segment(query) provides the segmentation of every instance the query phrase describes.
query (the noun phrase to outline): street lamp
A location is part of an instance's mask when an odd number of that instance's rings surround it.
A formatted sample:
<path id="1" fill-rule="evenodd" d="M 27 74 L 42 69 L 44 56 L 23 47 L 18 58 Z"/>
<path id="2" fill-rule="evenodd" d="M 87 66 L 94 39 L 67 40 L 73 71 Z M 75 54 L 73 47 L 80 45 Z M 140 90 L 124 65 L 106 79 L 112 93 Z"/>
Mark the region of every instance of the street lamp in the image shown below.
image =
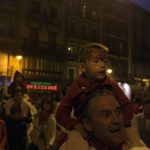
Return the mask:
<path id="1" fill-rule="evenodd" d="M 18 55 L 15 57 L 19 60 L 21 60 L 23 57 L 20 55 Z"/>
<path id="2" fill-rule="evenodd" d="M 22 62 L 23 56 L 19 55 L 17 55 L 16 58 L 18 60 L 19 64 L 18 63 L 19 67 L 18 65 L 20 72 L 22 69 Z"/>
<path id="3" fill-rule="evenodd" d="M 108 68 L 110 69 L 108 69 L 105 71 L 109 74 L 112 74 L 112 69 Z"/>

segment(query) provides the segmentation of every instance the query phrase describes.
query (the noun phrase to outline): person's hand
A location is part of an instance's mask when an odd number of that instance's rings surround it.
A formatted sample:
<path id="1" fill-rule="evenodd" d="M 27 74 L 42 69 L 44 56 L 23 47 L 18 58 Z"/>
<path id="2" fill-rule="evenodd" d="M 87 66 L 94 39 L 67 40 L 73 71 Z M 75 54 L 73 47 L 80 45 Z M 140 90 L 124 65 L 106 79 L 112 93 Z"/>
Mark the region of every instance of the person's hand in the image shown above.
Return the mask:
<path id="1" fill-rule="evenodd" d="M 85 138 L 87 138 L 87 135 L 81 123 L 77 124 L 74 128 L 76 130 Z"/>

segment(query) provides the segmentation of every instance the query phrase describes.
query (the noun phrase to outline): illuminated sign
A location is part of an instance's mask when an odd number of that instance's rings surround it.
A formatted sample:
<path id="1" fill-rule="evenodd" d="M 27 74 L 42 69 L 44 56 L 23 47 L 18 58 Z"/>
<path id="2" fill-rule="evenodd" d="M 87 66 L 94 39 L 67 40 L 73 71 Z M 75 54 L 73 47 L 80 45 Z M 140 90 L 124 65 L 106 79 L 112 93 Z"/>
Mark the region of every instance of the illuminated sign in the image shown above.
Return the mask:
<path id="1" fill-rule="evenodd" d="M 58 90 L 58 86 L 56 85 L 52 85 L 51 83 L 47 82 L 38 82 L 34 81 L 30 83 L 27 83 L 27 89 L 36 90 L 50 90 L 54 91 Z"/>

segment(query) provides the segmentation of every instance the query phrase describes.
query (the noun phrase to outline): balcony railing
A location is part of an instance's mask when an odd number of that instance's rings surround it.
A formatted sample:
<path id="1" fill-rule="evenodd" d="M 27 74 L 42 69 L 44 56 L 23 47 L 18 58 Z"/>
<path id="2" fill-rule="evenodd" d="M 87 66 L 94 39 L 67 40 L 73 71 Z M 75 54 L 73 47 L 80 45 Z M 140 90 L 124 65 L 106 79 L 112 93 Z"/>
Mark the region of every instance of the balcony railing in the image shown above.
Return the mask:
<path id="1" fill-rule="evenodd" d="M 42 70 L 28 69 L 23 69 L 23 72 L 27 80 L 29 79 L 33 80 L 31 79 L 36 80 L 41 80 L 39 81 L 45 80 L 53 82 L 62 82 L 63 78 L 62 79 L 63 73 L 64 72 L 58 72 L 50 71 Z"/>
<path id="2" fill-rule="evenodd" d="M 52 16 L 46 12 L 35 11 L 31 10 L 32 11 L 29 11 L 28 17 L 32 19 L 35 19 L 40 21 L 41 22 L 45 23 L 45 22 L 52 25 L 59 25 L 57 26 L 61 25 L 61 20 L 57 18 L 59 17 Z"/>
<path id="3" fill-rule="evenodd" d="M 14 39 L 15 35 L 13 31 L 14 30 L 11 30 L 7 29 L 9 30 L 5 29 L 0 29 L 0 37 L 5 38 Z"/>
<path id="4" fill-rule="evenodd" d="M 50 45 L 48 42 L 38 41 L 31 40 L 27 39 L 25 39 L 22 44 L 22 47 L 24 54 L 33 54 L 42 56 L 42 55 L 46 56 L 50 55 L 55 56 L 61 56 L 61 58 L 64 58 L 66 55 L 65 49 L 66 50 L 65 46 L 53 44 Z"/>

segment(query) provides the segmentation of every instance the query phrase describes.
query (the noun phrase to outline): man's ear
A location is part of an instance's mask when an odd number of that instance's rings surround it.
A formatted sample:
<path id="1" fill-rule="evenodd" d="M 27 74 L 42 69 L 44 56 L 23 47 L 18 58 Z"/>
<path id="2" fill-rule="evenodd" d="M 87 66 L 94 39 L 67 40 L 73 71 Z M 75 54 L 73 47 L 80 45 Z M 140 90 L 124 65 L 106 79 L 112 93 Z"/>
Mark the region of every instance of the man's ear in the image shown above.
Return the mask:
<path id="1" fill-rule="evenodd" d="M 86 67 L 84 63 L 80 63 L 80 68 L 81 72 L 85 72 L 86 71 Z"/>
<path id="2" fill-rule="evenodd" d="M 91 122 L 89 119 L 83 119 L 82 122 L 83 122 L 83 126 L 86 131 L 91 132 L 92 131 L 92 127 Z"/>

